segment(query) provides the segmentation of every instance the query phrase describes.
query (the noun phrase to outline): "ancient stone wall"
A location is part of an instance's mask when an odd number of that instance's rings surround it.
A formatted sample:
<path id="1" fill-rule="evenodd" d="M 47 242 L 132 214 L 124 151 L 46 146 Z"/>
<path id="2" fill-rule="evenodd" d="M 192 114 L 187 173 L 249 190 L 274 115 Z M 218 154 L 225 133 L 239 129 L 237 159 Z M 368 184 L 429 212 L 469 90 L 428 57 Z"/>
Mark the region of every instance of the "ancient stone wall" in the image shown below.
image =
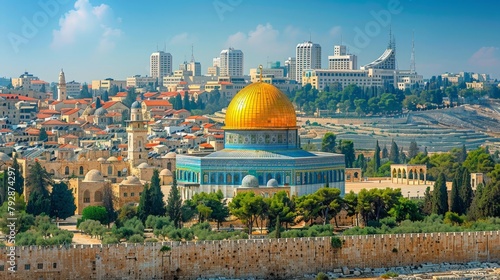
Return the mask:
<path id="1" fill-rule="evenodd" d="M 462 263 L 474 261 L 485 261 L 496 262 L 500 261 L 500 231 L 490 232 L 411 234 L 355 236 L 340 237 L 344 243 L 341 249 L 332 249 L 330 237 L 318 238 L 276 239 L 252 240 L 153 243 L 142 245 L 125 244 L 113 245 L 77 245 L 53 247 L 16 247 L 16 258 L 17 270 L 14 274 L 8 271 L 9 265 L 8 247 L 1 250 L 0 263 L 0 279 L 165 279 L 193 279 L 212 276 L 238 277 L 253 276 L 271 279 L 288 279 L 308 273 L 328 271 L 345 266 L 352 268 L 371 268 L 416 265 L 427 263 Z M 164 253 L 160 251 L 164 245 L 172 248 Z"/>

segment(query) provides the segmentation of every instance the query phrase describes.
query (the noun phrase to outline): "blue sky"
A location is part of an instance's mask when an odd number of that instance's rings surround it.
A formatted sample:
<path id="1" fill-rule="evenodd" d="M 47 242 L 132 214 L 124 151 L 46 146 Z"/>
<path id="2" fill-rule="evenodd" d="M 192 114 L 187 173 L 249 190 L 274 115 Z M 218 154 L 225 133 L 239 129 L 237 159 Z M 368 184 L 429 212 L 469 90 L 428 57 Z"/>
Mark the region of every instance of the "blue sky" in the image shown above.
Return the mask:
<path id="1" fill-rule="evenodd" d="M 333 54 L 333 45 L 343 41 L 358 58 L 358 67 L 378 58 L 387 45 L 390 27 L 396 39 L 398 65 L 399 69 L 408 69 L 410 64 L 412 31 L 415 35 L 416 69 L 426 77 L 444 72 L 474 71 L 500 78 L 500 20 L 497 15 L 500 5 L 495 1 L 476 1 L 472 2 L 445 0 L 441 1 L 417 0 L 350 1 L 230 0 L 137 1 L 111 0 L 0 0 L 0 77 L 14 77 L 28 71 L 49 82 L 57 80 L 59 69 L 64 68 L 67 80 L 89 82 L 93 79 L 115 78 L 122 79 L 136 74 L 149 75 L 149 55 L 158 48 L 168 50 L 173 56 L 175 70 L 182 61 L 191 59 L 191 45 L 194 45 L 194 58 L 202 63 L 202 74 L 223 49 L 231 46 L 242 50 L 245 54 L 244 71 L 270 61 L 284 61 L 287 57 L 295 55 L 295 46 L 299 43 L 311 39 L 322 46 L 322 67 L 327 68 L 327 56 Z"/>

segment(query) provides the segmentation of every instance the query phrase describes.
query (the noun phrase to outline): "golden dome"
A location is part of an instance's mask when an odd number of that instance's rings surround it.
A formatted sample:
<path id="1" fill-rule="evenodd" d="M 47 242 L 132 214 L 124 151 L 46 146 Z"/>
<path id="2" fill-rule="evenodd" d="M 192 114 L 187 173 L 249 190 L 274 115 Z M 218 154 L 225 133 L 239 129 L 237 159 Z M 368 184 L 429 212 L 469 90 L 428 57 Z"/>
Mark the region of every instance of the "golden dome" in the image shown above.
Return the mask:
<path id="1" fill-rule="evenodd" d="M 275 129 L 292 129 L 297 128 L 296 123 L 296 116 L 294 107 L 288 97 L 277 88 L 271 84 L 260 82 L 255 82 L 245 87 L 236 94 L 230 103 L 226 112 L 225 123 L 224 129 L 229 130 Z"/>

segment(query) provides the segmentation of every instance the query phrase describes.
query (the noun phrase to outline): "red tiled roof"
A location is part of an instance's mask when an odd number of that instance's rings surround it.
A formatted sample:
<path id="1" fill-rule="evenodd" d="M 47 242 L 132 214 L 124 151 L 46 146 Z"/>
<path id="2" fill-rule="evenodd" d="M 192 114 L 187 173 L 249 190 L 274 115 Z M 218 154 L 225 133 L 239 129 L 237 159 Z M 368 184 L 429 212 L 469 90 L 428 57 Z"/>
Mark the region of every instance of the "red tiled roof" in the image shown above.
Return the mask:
<path id="1" fill-rule="evenodd" d="M 11 99 L 15 99 L 23 101 L 37 101 L 37 99 L 29 97 L 16 94 L 0 94 L 0 97 L 2 97 L 8 100 Z"/>
<path id="2" fill-rule="evenodd" d="M 8 129 L 0 129 L 0 133 L 9 133 L 14 132 L 12 130 Z"/>
<path id="3" fill-rule="evenodd" d="M 167 100 L 144 100 L 143 103 L 147 106 L 172 106 L 172 104 Z"/>
<path id="4" fill-rule="evenodd" d="M 186 135 L 182 138 L 187 139 L 196 139 L 196 137 L 191 135 Z"/>
<path id="5" fill-rule="evenodd" d="M 52 114 L 44 114 L 40 113 L 36 115 L 37 119 L 44 119 L 49 118 L 53 116 Z"/>
<path id="6" fill-rule="evenodd" d="M 126 97 L 127 96 L 127 92 L 119 92 L 113 97 Z"/>
<path id="7" fill-rule="evenodd" d="M 207 143 L 203 143 L 199 145 L 200 147 L 207 148 L 214 148 L 211 144 Z"/>
<path id="8" fill-rule="evenodd" d="M 226 81 L 221 81 L 217 83 L 220 83 L 218 84 L 225 85 L 230 85 L 233 83 Z"/>
<path id="9" fill-rule="evenodd" d="M 31 84 L 49 84 L 49 83 L 42 80 L 31 80 Z"/>
<path id="10" fill-rule="evenodd" d="M 79 147 L 71 144 L 63 144 L 58 147 L 60 148 L 72 149 L 76 149 Z"/>
<path id="11" fill-rule="evenodd" d="M 174 112 L 177 114 L 178 113 L 190 112 L 189 111 L 185 109 L 181 109 Z"/>
<path id="12" fill-rule="evenodd" d="M 30 135 L 39 135 L 40 131 L 39 129 L 32 128 L 28 128 L 27 130 L 26 128 L 26 133 Z"/>
<path id="13" fill-rule="evenodd" d="M 151 148 L 155 146 L 159 145 L 159 143 L 149 143 L 145 144 L 146 149 L 147 148 Z"/>
<path id="14" fill-rule="evenodd" d="M 64 115 L 70 115 L 78 112 L 81 110 L 78 108 L 72 108 L 74 109 L 64 110 L 65 111 L 61 114 Z"/>
<path id="15" fill-rule="evenodd" d="M 55 110 L 47 109 L 46 109 L 39 110 L 39 113 L 48 114 L 59 114 L 60 112 Z"/>
<path id="16" fill-rule="evenodd" d="M 158 92 L 146 92 L 148 93 L 144 93 L 144 97 L 149 98 L 150 98 L 159 94 Z"/>
<path id="17" fill-rule="evenodd" d="M 49 120 L 44 122 L 43 121 L 42 125 L 68 125 L 68 123 L 63 122 L 59 120 Z"/>
<path id="18" fill-rule="evenodd" d="M 116 147 L 121 148 L 128 148 L 128 144 L 118 144 L 118 146 Z"/>

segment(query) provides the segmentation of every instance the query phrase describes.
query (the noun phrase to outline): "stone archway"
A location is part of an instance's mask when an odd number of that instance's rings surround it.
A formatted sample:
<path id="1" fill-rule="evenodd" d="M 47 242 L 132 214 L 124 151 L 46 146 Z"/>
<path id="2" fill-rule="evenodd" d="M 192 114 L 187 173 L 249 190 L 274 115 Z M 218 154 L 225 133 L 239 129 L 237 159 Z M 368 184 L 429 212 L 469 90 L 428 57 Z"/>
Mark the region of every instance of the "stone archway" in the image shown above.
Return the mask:
<path id="1" fill-rule="evenodd" d="M 427 175 L 427 168 L 425 164 L 416 164 L 412 165 L 406 164 L 392 164 L 390 168 L 391 170 L 391 182 L 394 183 L 394 177 L 396 180 L 396 184 L 404 184 L 410 185 L 410 183 L 413 185 L 420 185 L 423 180 L 423 184 L 427 183 L 426 179 Z"/>
<path id="2" fill-rule="evenodd" d="M 362 171 L 361 168 L 346 168 L 345 171 L 345 182 L 361 182 L 362 175 Z"/>

